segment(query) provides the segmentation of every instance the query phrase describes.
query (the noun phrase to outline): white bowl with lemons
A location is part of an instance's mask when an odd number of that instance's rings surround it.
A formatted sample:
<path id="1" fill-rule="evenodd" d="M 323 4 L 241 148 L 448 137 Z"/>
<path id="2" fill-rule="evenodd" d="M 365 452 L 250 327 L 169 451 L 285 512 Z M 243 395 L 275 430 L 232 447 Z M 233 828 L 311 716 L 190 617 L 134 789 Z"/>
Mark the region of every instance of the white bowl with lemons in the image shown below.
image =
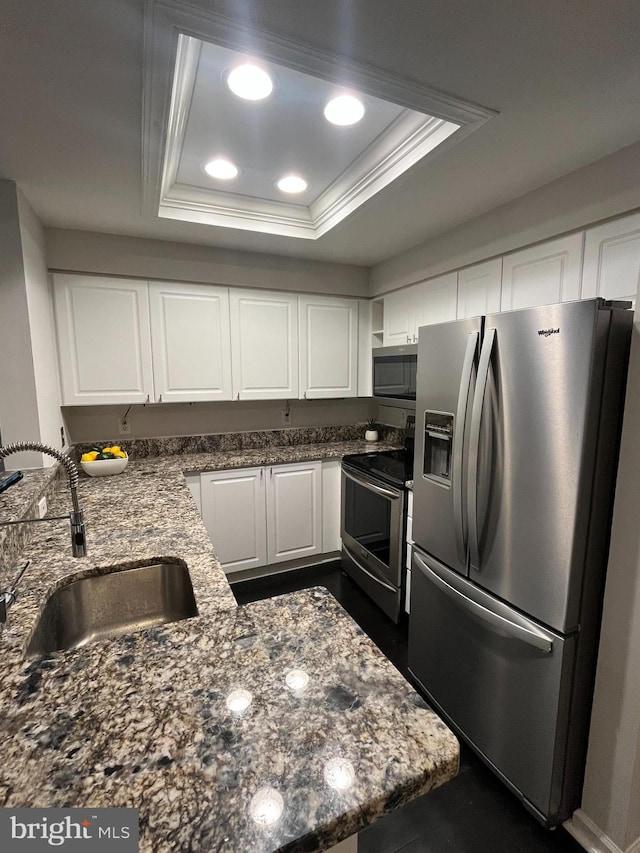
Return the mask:
<path id="1" fill-rule="evenodd" d="M 95 477 L 119 474 L 125 469 L 128 463 L 128 455 L 118 446 L 108 446 L 101 448 L 97 447 L 82 455 L 80 464 L 83 470 L 90 476 Z"/>

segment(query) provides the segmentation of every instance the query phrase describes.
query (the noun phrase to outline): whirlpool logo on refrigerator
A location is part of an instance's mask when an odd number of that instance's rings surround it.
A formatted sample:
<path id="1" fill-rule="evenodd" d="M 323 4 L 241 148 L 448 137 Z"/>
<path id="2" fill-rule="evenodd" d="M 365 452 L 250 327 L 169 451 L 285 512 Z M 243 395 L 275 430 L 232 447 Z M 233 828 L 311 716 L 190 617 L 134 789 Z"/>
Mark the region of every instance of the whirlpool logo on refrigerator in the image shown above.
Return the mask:
<path id="1" fill-rule="evenodd" d="M 84 853 L 88 851 L 111 851 L 121 853 L 138 853 L 138 810 L 129 808 L 109 808 L 87 809 L 65 808 L 19 808 L 0 810 L 0 849 L 15 851 L 22 849 L 31 853 L 54 849 Z"/>
<path id="2" fill-rule="evenodd" d="M 559 334 L 561 329 L 557 328 L 551 328 L 538 330 L 538 336 L 548 337 L 551 335 Z"/>

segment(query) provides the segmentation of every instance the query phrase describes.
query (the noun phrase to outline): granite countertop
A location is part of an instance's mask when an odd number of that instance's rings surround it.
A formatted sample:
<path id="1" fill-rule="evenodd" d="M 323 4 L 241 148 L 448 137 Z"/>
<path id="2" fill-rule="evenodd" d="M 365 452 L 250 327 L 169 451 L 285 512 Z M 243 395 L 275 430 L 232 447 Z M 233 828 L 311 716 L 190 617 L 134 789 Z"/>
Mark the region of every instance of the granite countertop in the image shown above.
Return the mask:
<path id="1" fill-rule="evenodd" d="M 140 851 L 215 851 L 238 853 L 284 850 L 321 851 L 360 830 L 382 814 L 448 780 L 458 771 L 458 741 L 324 588 L 316 588 L 238 608 L 187 487 L 182 473 L 340 456 L 373 448 L 361 442 L 336 442 L 324 444 L 131 460 L 123 475 L 79 480 L 79 498 L 87 519 L 88 557 L 71 558 L 67 525 L 50 523 L 37 531 L 22 555 L 32 561 L 3 634 L 2 733 L 3 761 L 0 770 L 0 806 L 134 806 L 140 809 Z M 160 558 L 183 560 L 189 568 L 199 613 L 197 617 L 95 643 L 38 661 L 23 661 L 22 650 L 47 593 L 71 576 L 154 562 Z M 271 827 L 261 822 L 261 795 L 266 789 L 283 814 Z M 244 712 L 229 710 L 235 690 L 248 691 L 250 703 Z M 69 498 L 65 488 L 51 501 L 51 513 L 65 510 Z M 309 677 L 305 689 L 290 688 L 291 672 L 301 670 Z"/>

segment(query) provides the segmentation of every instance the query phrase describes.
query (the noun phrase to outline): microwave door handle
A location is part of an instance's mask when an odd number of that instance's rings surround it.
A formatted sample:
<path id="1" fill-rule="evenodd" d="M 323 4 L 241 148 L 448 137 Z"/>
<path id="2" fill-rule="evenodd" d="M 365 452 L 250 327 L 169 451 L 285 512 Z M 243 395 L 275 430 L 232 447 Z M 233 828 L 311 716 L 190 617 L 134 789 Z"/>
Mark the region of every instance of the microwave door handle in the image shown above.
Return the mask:
<path id="1" fill-rule="evenodd" d="M 553 649 L 553 640 L 540 632 L 515 623 L 468 597 L 448 583 L 422 561 L 419 555 L 414 550 L 413 555 L 416 564 L 426 579 L 432 583 L 467 612 L 483 621 L 494 628 L 513 638 L 518 639 L 530 645 L 547 654 L 551 654 Z"/>
<path id="2" fill-rule="evenodd" d="M 367 479 L 361 477 L 351 471 L 343 467 L 342 471 L 345 477 L 366 488 L 384 497 L 391 499 L 399 499 L 401 495 L 400 492 L 391 490 L 374 483 Z"/>
<path id="3" fill-rule="evenodd" d="M 371 579 L 389 591 L 395 593 L 398 591 L 396 587 L 389 584 L 373 574 L 358 560 L 353 552 L 343 542 L 343 547 L 346 552 L 355 565 Z"/>
<path id="4" fill-rule="evenodd" d="M 470 562 L 472 568 L 479 570 L 481 557 L 480 553 L 478 519 L 478 471 L 480 436 L 482 416 L 492 352 L 495 340 L 496 332 L 495 328 L 486 329 L 480 355 L 477 380 L 472 410 L 470 433 L 468 490 L 467 500 L 468 504 L 468 518 Z"/>
<path id="5" fill-rule="evenodd" d="M 463 477 L 464 455 L 464 441 L 468 416 L 473 372 L 479 336 L 479 332 L 471 332 L 468 338 L 463 364 L 456 413 L 456 425 L 453 440 L 452 491 L 453 499 L 454 524 L 458 556 L 461 562 L 465 563 L 467 556 L 467 533 L 463 508 Z"/>

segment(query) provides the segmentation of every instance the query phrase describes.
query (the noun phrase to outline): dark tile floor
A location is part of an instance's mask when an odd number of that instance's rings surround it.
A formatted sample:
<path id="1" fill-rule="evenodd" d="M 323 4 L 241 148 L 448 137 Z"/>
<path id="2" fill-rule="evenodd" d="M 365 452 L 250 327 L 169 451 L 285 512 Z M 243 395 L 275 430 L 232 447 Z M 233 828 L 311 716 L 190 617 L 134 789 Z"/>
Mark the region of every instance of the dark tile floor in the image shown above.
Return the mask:
<path id="1" fill-rule="evenodd" d="M 358 853 L 585 853 L 563 828 L 552 831 L 545 830 L 495 776 L 466 746 L 462 745 L 460 773 L 452 781 L 386 816 L 360 834 Z M 233 585 L 233 591 L 240 604 L 316 585 L 325 586 L 401 672 L 407 677 L 407 623 L 395 626 L 341 570 L 338 562 Z"/>

